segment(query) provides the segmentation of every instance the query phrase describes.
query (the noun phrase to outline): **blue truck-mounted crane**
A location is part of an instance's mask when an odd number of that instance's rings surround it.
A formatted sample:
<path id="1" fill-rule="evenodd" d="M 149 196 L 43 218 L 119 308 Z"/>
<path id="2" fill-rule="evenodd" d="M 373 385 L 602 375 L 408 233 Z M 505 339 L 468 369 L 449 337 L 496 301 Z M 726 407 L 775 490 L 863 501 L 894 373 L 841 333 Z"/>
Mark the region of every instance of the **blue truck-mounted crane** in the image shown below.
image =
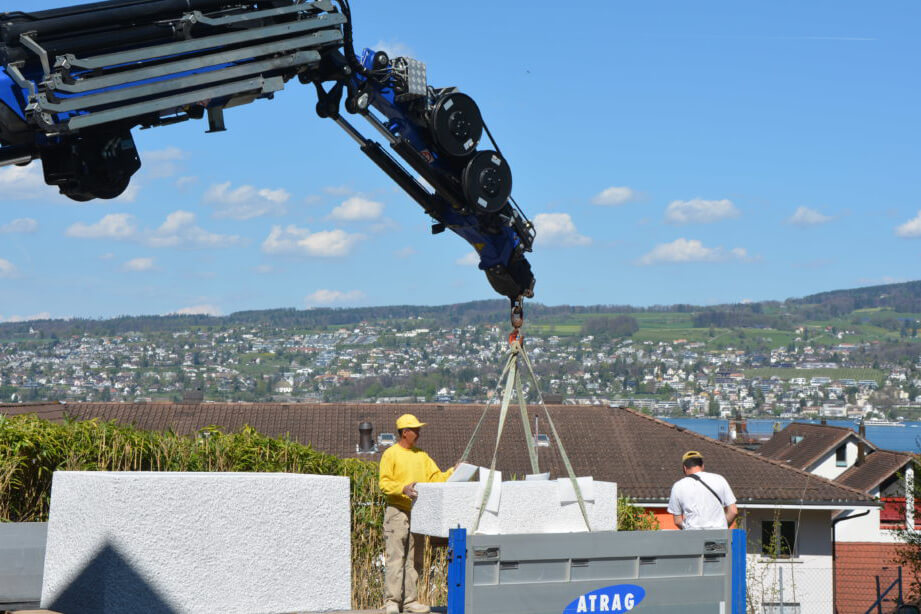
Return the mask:
<path id="1" fill-rule="evenodd" d="M 429 86 L 423 62 L 366 49 L 359 56 L 354 49 L 349 0 L 111 0 L 51 10 L 0 13 L 0 165 L 42 163 L 45 181 L 76 201 L 119 196 L 141 164 L 131 131 L 204 118 L 210 132 L 225 130 L 224 109 L 272 97 L 294 79 L 317 88 L 317 113 L 336 122 L 357 143 L 361 151 L 403 189 L 432 219 L 435 234 L 450 229 L 475 247 L 491 287 L 511 300 L 514 342 L 523 317 L 522 300 L 533 296 L 534 280 L 528 259 L 536 233 L 512 197 L 512 175 L 473 98 L 455 89 Z M 631 532 L 601 531 L 532 535 L 483 535 L 456 528 L 451 532 L 448 581 L 448 614 L 569 614 L 640 611 L 650 614 L 745 612 L 746 539 L 743 531 Z M 346 117 L 362 116 L 380 136 L 380 142 L 365 137 Z M 492 146 L 480 148 L 485 134 Z"/>
<path id="2" fill-rule="evenodd" d="M 360 56 L 354 50 L 349 0 L 111 0 L 42 11 L 0 13 L 0 166 L 41 161 L 45 181 L 73 200 L 110 199 L 122 193 L 142 164 L 131 133 L 134 128 L 149 128 L 194 119 L 206 119 L 210 132 L 225 131 L 224 109 L 271 97 L 293 79 L 316 86 L 318 115 L 335 121 L 358 145 L 361 151 L 402 188 L 433 220 L 432 233 L 450 229 L 474 246 L 491 287 L 511 300 L 513 324 L 521 325 L 523 298 L 533 296 L 534 279 L 527 257 L 535 237 L 534 228 L 512 197 L 512 175 L 474 100 L 454 87 L 436 88 L 427 83 L 425 63 L 409 57 L 390 58 L 385 52 L 365 49 Z M 363 134 L 344 117 L 341 109 L 367 120 L 393 152 Z M 492 149 L 480 148 L 484 132 L 492 143 Z"/>

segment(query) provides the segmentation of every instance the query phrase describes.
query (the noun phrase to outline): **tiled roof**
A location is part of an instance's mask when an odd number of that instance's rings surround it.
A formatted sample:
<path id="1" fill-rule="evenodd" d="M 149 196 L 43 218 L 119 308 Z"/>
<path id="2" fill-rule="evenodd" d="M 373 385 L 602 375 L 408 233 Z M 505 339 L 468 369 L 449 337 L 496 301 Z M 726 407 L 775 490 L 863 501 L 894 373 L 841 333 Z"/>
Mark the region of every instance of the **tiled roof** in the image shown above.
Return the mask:
<path id="1" fill-rule="evenodd" d="M 762 456 L 786 463 L 790 466 L 799 469 L 808 469 L 824 455 L 832 451 L 842 444 L 851 436 L 858 440 L 863 439 L 850 428 L 793 422 L 782 430 L 774 434 L 772 438 L 761 446 L 758 452 Z M 868 450 L 875 450 L 874 446 L 864 439 Z M 794 443 L 798 437 L 802 439 Z"/>
<path id="2" fill-rule="evenodd" d="M 14 404 L 0 404 L 0 415 L 34 414 L 45 419 L 55 421 L 63 419 L 66 411 L 66 405 L 56 401 L 54 402 L 45 402 Z"/>
<path id="3" fill-rule="evenodd" d="M 703 453 L 707 469 L 725 475 L 741 503 L 780 503 L 812 505 L 869 504 L 871 499 L 861 492 L 628 409 L 560 405 L 548 407 L 577 474 L 617 482 L 621 493 L 643 502 L 666 502 L 673 482 L 681 477 L 680 455 L 692 448 Z M 78 419 L 101 418 L 136 424 L 139 428 L 153 430 L 171 429 L 187 435 L 212 424 L 231 431 L 247 424 L 270 436 L 286 435 L 330 454 L 379 460 L 380 454 L 356 455 L 359 423 L 366 420 L 373 424 L 375 438 L 379 432 L 395 432 L 394 419 L 408 410 L 429 424 L 422 433 L 419 443 L 443 469 L 459 459 L 484 407 L 479 405 L 298 404 L 167 404 L 67 403 L 65 412 Z M 496 466 L 507 476 L 525 476 L 530 470 L 521 421 L 514 408 L 507 421 Z M 469 461 L 484 466 L 490 464 L 498 422 L 498 408 L 492 405 L 473 448 Z M 559 477 L 566 474 L 555 445 L 538 448 L 541 469 Z M 538 407 L 528 407 L 529 423 L 533 427 L 535 415 L 539 415 L 540 433 L 549 433 L 549 426 Z M 0 413 L 29 413 L 29 407 L 0 406 Z"/>
<path id="4" fill-rule="evenodd" d="M 864 492 L 869 492 L 888 478 L 899 472 L 912 461 L 912 455 L 888 450 L 876 450 L 865 457 L 864 463 L 852 466 L 834 480 L 837 482 Z"/>

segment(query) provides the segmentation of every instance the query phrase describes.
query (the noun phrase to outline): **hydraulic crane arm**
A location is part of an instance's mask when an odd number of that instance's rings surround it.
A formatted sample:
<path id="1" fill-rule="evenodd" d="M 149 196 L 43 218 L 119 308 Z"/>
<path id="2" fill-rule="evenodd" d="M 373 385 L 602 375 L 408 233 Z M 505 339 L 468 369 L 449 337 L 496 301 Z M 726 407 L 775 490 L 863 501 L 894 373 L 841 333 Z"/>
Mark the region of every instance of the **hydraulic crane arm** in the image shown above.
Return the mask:
<path id="1" fill-rule="evenodd" d="M 363 153 L 401 187 L 433 220 L 434 234 L 449 228 L 472 245 L 480 256 L 480 265 L 494 289 L 520 306 L 521 298 L 533 296 L 534 279 L 526 257 L 536 236 L 532 225 L 511 197 L 512 179 L 509 167 L 494 142 L 492 149 L 479 149 L 486 126 L 474 99 L 454 89 L 429 86 L 424 64 L 409 57 L 390 58 L 384 52 L 365 49 L 360 58 L 353 49 L 351 15 L 348 0 L 166 0 L 113 0 L 38 12 L 0 13 L 0 165 L 41 161 L 46 182 L 76 201 L 115 197 L 124 192 L 141 163 L 130 131 L 207 117 L 209 132 L 225 130 L 224 109 L 275 96 L 293 78 L 317 88 L 317 113 L 336 122 L 356 142 Z M 342 113 L 343 106 L 348 115 L 365 118 L 382 142 L 365 137 Z"/>

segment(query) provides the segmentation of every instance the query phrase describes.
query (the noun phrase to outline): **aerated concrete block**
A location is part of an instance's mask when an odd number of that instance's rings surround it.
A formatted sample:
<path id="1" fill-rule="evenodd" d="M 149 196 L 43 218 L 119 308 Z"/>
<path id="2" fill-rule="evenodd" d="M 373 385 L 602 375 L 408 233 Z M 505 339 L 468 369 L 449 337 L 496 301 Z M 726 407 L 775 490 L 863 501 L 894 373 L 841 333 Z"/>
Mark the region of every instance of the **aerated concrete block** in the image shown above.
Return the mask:
<path id="1" fill-rule="evenodd" d="M 318 612 L 349 609 L 351 588 L 349 480 L 344 477 L 291 474 L 128 472 L 56 472 L 53 478 L 41 607 L 69 613 L 94 614 L 155 612 L 165 614 Z"/>
<path id="2" fill-rule="evenodd" d="M 485 510 L 477 532 L 487 534 L 518 534 L 583 532 L 587 530 L 578 503 L 567 501 L 567 487 L 555 481 L 502 481 L 498 514 Z M 474 482 L 453 483 L 417 483 L 418 496 L 411 514 L 411 530 L 417 533 L 447 538 L 449 529 L 459 526 L 473 531 L 483 492 L 481 484 Z M 617 514 L 617 487 L 615 483 L 594 481 L 588 488 L 580 477 L 580 486 L 590 499 L 585 501 L 587 511 L 592 530 L 616 530 Z"/>

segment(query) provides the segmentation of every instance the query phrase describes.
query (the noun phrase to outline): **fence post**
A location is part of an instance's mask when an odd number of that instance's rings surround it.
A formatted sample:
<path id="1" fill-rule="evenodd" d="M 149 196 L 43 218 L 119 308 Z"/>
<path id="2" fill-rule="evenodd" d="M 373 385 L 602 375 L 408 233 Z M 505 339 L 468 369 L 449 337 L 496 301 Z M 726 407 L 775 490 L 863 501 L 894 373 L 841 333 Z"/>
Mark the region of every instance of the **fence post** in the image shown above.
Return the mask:
<path id="1" fill-rule="evenodd" d="M 785 614 L 784 599 L 783 572 L 783 568 L 780 566 L 778 566 L 779 578 L 779 592 L 780 610 L 780 614 Z"/>
<path id="2" fill-rule="evenodd" d="M 466 564 L 467 550 L 466 541 L 467 537 L 465 529 L 458 527 L 449 530 L 448 585 L 447 610 L 449 614 L 464 614 L 466 594 Z"/>
<path id="3" fill-rule="evenodd" d="M 898 568 L 898 604 L 899 606 L 903 605 L 903 600 L 902 577 L 902 568 L 900 565 Z"/>
<path id="4" fill-rule="evenodd" d="M 877 604 L 877 614 L 882 614 L 882 607 L 881 603 L 882 603 L 880 587 L 880 579 L 877 574 L 875 577 L 876 588 Z"/>

